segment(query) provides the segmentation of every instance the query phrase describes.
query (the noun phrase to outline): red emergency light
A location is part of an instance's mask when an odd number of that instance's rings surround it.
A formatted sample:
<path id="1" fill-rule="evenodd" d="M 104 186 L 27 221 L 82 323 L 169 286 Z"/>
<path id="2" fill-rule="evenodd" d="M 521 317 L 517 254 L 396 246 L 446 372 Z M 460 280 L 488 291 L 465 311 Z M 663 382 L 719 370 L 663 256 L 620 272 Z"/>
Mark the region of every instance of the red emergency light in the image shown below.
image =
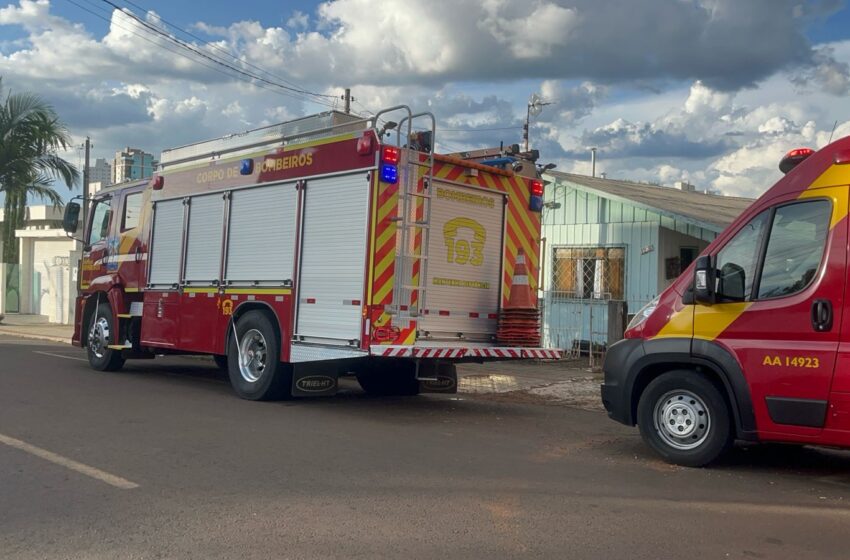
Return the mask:
<path id="1" fill-rule="evenodd" d="M 387 164 L 396 165 L 400 162 L 400 148 L 393 146 L 382 146 L 381 158 L 382 162 Z"/>
<path id="2" fill-rule="evenodd" d="M 531 180 L 531 195 L 534 196 L 542 197 L 544 193 L 544 185 L 543 181 L 539 180 Z"/>
<path id="3" fill-rule="evenodd" d="M 779 166 L 780 171 L 784 174 L 786 174 L 807 158 L 814 153 L 814 150 L 807 148 L 797 148 L 789 151 L 781 160 Z"/>

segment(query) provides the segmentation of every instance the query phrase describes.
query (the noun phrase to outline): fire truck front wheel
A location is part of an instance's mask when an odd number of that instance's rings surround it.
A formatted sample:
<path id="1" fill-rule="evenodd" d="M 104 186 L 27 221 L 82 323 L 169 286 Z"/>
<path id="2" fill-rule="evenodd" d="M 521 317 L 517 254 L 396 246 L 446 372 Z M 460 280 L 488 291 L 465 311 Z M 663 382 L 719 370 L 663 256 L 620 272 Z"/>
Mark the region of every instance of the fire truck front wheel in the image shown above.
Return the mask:
<path id="1" fill-rule="evenodd" d="M 248 311 L 236 321 L 235 331 L 229 332 L 228 355 L 228 372 L 232 387 L 239 397 L 250 400 L 272 400 L 290 397 L 291 393 L 292 370 L 291 366 L 280 362 L 280 339 L 269 316 L 261 311 Z"/>
<path id="2" fill-rule="evenodd" d="M 709 464 L 721 455 L 732 444 L 732 437 L 729 407 L 720 391 L 710 379 L 699 371 L 677 370 L 664 373 L 649 383 L 640 398 L 637 411 L 637 419 L 641 435 L 645 442 L 667 461 L 684 466 L 699 467 Z"/>
<path id="3" fill-rule="evenodd" d="M 87 354 L 89 362 L 92 368 L 99 371 L 116 371 L 122 368 L 125 362 L 120 350 L 109 348 L 109 346 L 117 344 L 118 337 L 113 328 L 114 322 L 112 311 L 108 303 L 102 302 L 97 305 L 96 310 L 92 315 L 87 336 Z"/>

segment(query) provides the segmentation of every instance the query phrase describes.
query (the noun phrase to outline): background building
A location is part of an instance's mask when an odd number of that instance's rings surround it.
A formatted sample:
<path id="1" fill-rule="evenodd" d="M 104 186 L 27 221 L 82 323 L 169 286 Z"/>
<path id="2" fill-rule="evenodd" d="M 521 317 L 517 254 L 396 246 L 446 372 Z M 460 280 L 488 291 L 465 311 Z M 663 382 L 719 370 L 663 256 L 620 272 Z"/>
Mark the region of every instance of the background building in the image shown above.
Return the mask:
<path id="1" fill-rule="evenodd" d="M 127 181 L 151 177 L 158 162 L 155 160 L 153 155 L 139 149 L 127 147 L 125 150 L 116 152 L 112 168 L 112 183 L 116 184 Z"/>
<path id="2" fill-rule="evenodd" d="M 673 188 L 549 171 L 543 176 L 547 182 L 543 215 L 543 237 L 541 281 L 544 310 L 544 335 L 548 346 L 583 352 L 590 348 L 604 349 L 608 342 L 609 309 L 621 309 L 625 301 L 627 314 L 631 316 L 673 282 L 716 236 L 750 205 L 751 199 L 727 197 L 697 191 L 693 185 L 682 183 Z"/>
<path id="3" fill-rule="evenodd" d="M 97 158 L 94 165 L 89 167 L 89 180 L 90 184 L 95 182 L 100 183 L 105 186 L 111 184 L 112 178 L 112 165 L 104 158 Z"/>
<path id="4" fill-rule="evenodd" d="M 42 315 L 51 322 L 69 324 L 73 317 L 73 305 L 76 294 L 76 284 L 75 271 L 79 257 L 77 242 L 67 237 L 61 226 L 63 210 L 49 205 L 28 206 L 24 228 L 15 231 L 19 246 L 20 264 L 3 264 L 0 258 L 0 314 L 16 313 Z M 5 218 L 0 208 L 0 223 Z"/>

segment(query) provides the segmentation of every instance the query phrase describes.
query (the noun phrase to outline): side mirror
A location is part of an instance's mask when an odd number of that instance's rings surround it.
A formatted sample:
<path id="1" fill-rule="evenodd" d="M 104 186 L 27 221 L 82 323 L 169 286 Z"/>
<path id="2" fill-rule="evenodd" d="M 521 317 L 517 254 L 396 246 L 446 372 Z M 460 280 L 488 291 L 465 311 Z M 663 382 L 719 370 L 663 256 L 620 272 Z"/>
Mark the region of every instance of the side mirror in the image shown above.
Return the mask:
<path id="1" fill-rule="evenodd" d="M 734 301 L 744 301 L 745 297 L 746 271 L 740 265 L 733 263 L 725 263 L 719 272 L 718 292 L 722 298 Z"/>
<path id="2" fill-rule="evenodd" d="M 711 256 L 705 255 L 697 258 L 695 263 L 694 292 L 694 299 L 695 303 L 703 305 L 711 305 L 715 303 L 715 269 L 714 269 Z"/>
<path id="3" fill-rule="evenodd" d="M 73 202 L 68 202 L 65 208 L 63 219 L 63 228 L 66 233 L 73 235 L 77 230 L 79 223 L 79 216 L 81 208 L 79 203 Z"/>

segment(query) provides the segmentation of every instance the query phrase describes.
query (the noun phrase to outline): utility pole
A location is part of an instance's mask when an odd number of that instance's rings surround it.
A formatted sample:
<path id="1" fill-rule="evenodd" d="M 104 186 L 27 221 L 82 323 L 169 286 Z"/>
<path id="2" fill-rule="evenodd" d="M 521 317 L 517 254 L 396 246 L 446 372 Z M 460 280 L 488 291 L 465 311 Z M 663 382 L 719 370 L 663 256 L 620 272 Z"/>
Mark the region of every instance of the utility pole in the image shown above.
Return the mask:
<path id="1" fill-rule="evenodd" d="M 351 101 L 355 100 L 351 95 L 351 88 L 345 88 L 345 92 L 342 98 L 345 102 L 344 109 L 345 114 L 350 114 L 351 108 Z"/>
<path id="2" fill-rule="evenodd" d="M 529 137 L 530 117 L 539 115 L 543 107 L 552 104 L 551 102 L 545 102 L 538 94 L 533 93 L 527 105 L 527 116 L 523 128 L 524 151 L 529 152 Z"/>
<path id="3" fill-rule="evenodd" d="M 90 155 L 91 144 L 90 141 L 90 137 L 87 136 L 85 140 L 85 151 L 83 177 L 83 202 L 82 206 L 83 226 L 83 235 L 85 235 L 85 228 L 87 224 L 89 192 L 89 177 Z"/>

